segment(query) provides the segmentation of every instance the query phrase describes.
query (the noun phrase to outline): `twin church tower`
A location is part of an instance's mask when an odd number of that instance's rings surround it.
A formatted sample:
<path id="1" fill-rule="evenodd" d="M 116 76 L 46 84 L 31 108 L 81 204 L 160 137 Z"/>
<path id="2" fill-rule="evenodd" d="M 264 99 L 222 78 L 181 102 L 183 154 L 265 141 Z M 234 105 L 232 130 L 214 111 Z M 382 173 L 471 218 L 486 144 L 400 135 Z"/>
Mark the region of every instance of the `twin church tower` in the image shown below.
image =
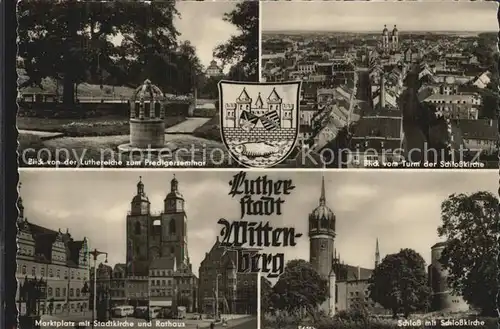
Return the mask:
<path id="1" fill-rule="evenodd" d="M 127 263 L 131 272 L 138 276 L 147 275 L 150 262 L 156 259 L 168 257 L 175 258 L 175 262 L 178 267 L 183 265 L 186 267 L 191 268 L 188 252 L 187 225 L 187 216 L 185 210 L 185 201 L 182 195 L 179 191 L 179 184 L 175 176 L 170 183 L 170 192 L 165 196 L 163 211 L 159 214 L 152 214 L 150 208 L 151 204 L 144 190 L 144 185 L 141 178 L 137 184 L 137 191 L 131 202 L 131 210 L 127 217 Z"/>

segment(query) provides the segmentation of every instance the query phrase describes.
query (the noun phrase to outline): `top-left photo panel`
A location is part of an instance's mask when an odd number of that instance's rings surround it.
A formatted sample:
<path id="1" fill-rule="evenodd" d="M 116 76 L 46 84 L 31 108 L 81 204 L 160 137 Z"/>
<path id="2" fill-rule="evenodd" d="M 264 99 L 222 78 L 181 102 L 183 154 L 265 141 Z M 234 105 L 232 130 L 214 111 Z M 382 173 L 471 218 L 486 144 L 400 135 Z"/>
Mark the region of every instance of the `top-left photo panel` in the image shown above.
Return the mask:
<path id="1" fill-rule="evenodd" d="M 18 35 L 17 72 L 18 76 L 18 108 L 17 127 L 19 134 L 18 158 L 20 167 L 121 168 L 133 167 L 154 168 L 178 167 L 183 168 L 235 167 L 221 139 L 219 108 L 219 81 L 259 82 L 259 1 L 202 2 L 78 2 L 22 1 L 17 7 Z"/>

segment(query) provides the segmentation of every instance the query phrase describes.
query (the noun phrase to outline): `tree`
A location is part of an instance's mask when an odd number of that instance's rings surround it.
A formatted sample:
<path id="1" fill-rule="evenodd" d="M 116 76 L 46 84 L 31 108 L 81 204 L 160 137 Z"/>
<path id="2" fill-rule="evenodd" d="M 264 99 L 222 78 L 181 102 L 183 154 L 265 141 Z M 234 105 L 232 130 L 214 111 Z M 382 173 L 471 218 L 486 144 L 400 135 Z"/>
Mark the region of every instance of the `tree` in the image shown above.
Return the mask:
<path id="1" fill-rule="evenodd" d="M 75 84 L 94 79 L 98 76 L 102 79 L 104 72 L 117 83 L 126 84 L 137 84 L 142 78 L 141 73 L 146 74 L 154 83 L 175 85 L 177 81 L 171 81 L 169 73 L 174 72 L 180 75 L 175 65 L 178 32 L 173 25 L 173 18 L 178 14 L 173 1 L 150 4 L 142 2 L 78 2 L 73 0 L 55 3 L 44 1 L 21 1 L 18 6 L 18 54 L 23 60 L 28 79 L 24 85 L 40 85 L 43 78 L 63 79 L 63 103 L 71 105 L 74 101 Z"/>
<path id="2" fill-rule="evenodd" d="M 398 253 L 389 255 L 384 258 L 380 265 L 376 267 L 369 281 L 369 290 L 370 298 L 385 308 L 391 310 L 395 318 L 401 311 L 406 318 L 413 312 L 419 310 L 424 310 L 429 306 L 430 292 L 427 279 L 425 262 L 421 255 L 411 249 L 403 249 Z"/>
<path id="3" fill-rule="evenodd" d="M 261 277 L 261 296 L 260 294 L 261 309 L 262 313 L 268 312 L 268 311 L 272 309 L 272 296 L 273 288 L 271 283 L 267 278 L 263 277 Z"/>
<path id="4" fill-rule="evenodd" d="M 497 260 L 493 255 L 498 247 L 497 237 L 499 232 L 498 221 L 498 211 L 499 201 L 492 193 L 483 191 L 470 194 L 452 194 L 443 202 L 441 207 L 443 224 L 438 228 L 438 235 L 446 238 L 448 243 L 443 252 L 440 261 L 449 272 L 448 283 L 455 292 L 461 295 L 469 304 L 482 310 L 484 315 L 496 315 L 496 305 L 495 301 L 497 288 Z"/>
<path id="5" fill-rule="evenodd" d="M 274 307 L 279 310 L 284 310 L 290 313 L 295 313 L 304 309 L 312 314 L 320 304 L 327 300 L 328 292 L 328 283 L 326 279 L 322 278 L 310 264 L 304 260 L 292 260 L 287 263 L 284 273 L 280 277 L 278 281 L 273 288 L 273 293 L 272 298 Z"/>
<path id="6" fill-rule="evenodd" d="M 258 42 L 259 38 L 259 5 L 258 1 L 245 1 L 237 4 L 234 10 L 224 15 L 224 21 L 231 23 L 239 30 L 240 34 L 232 37 L 224 44 L 217 46 L 215 54 L 217 58 L 221 59 L 224 65 L 232 63 L 235 65 L 231 68 L 232 73 L 229 75 L 245 81 L 257 81 L 259 74 L 258 70 L 259 46 Z"/>

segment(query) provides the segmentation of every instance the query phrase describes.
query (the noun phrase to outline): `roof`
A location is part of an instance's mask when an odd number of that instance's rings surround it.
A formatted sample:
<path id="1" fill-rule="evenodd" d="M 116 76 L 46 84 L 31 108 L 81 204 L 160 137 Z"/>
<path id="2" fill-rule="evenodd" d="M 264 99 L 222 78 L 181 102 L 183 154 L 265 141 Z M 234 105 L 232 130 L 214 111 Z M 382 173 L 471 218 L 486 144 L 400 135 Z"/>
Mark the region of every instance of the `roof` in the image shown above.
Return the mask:
<path id="1" fill-rule="evenodd" d="M 79 263 L 80 253 L 81 250 L 86 247 L 86 239 L 79 241 L 74 240 L 71 236 L 69 232 L 63 233 L 60 230 L 56 231 L 30 222 L 26 219 L 24 219 L 25 229 L 26 232 L 30 232 L 35 243 L 35 256 L 39 262 L 52 262 L 52 252 L 53 244 L 58 240 L 63 242 L 66 248 L 66 266 L 77 267 Z"/>
<path id="2" fill-rule="evenodd" d="M 437 248 L 444 247 L 449 243 L 446 241 L 442 242 L 439 242 L 435 244 L 431 247 L 431 249 L 435 249 Z"/>
<path id="3" fill-rule="evenodd" d="M 366 117 L 361 117 L 354 127 L 353 132 L 355 137 L 378 137 L 401 138 L 402 136 L 402 126 L 401 128 L 402 118 L 400 117 L 384 117 L 372 116 L 368 117 L 364 116 Z"/>
<path id="4" fill-rule="evenodd" d="M 472 103 L 473 99 L 477 98 L 479 96 L 477 95 L 470 94 L 454 95 L 433 94 L 423 100 L 428 102 L 433 100 L 440 101 L 445 101 L 449 102 L 458 101 L 466 101 L 470 103 Z"/>
<path id="5" fill-rule="evenodd" d="M 337 281 L 345 281 L 364 280 L 368 280 L 371 276 L 373 272 L 373 269 L 369 269 L 351 265 L 347 264 L 334 264 L 334 267 Z"/>
<path id="6" fill-rule="evenodd" d="M 498 124 L 497 120 L 478 120 L 462 119 L 460 120 L 453 120 L 452 124 L 461 131 L 462 137 L 464 139 L 498 140 L 498 129 L 497 131 Z"/>

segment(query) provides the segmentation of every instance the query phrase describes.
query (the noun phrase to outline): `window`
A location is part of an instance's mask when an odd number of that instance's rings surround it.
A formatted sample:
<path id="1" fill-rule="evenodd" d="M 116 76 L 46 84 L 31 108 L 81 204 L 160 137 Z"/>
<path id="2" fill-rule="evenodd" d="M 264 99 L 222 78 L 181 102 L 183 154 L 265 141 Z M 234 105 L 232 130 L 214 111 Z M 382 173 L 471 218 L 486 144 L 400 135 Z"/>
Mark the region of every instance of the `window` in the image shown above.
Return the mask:
<path id="1" fill-rule="evenodd" d="M 69 272 L 71 273 L 71 279 L 74 279 L 74 271 Z"/>
<path id="2" fill-rule="evenodd" d="M 45 269 L 43 268 L 41 268 L 41 276 L 44 277 L 45 275 Z"/>
<path id="3" fill-rule="evenodd" d="M 76 297 L 80 297 L 80 290 L 78 287 L 76 290 Z"/>
<path id="4" fill-rule="evenodd" d="M 69 292 L 69 296 L 72 297 L 74 296 L 74 289 L 72 288 L 70 288 Z"/>
<path id="5" fill-rule="evenodd" d="M 61 293 L 60 288 L 56 288 L 55 291 L 55 297 L 60 297 L 60 291 Z"/>
<path id="6" fill-rule="evenodd" d="M 59 278 L 60 278 L 60 270 L 57 270 L 56 273 L 56 277 Z"/>
<path id="7" fill-rule="evenodd" d="M 170 234 L 175 234 L 176 232 L 176 228 L 175 221 L 176 220 L 172 219 L 169 224 L 169 228 Z"/>
<path id="8" fill-rule="evenodd" d="M 146 118 L 150 118 L 151 114 L 151 103 L 149 102 L 145 102 L 144 105 L 144 115 Z"/>
<path id="9" fill-rule="evenodd" d="M 52 296 L 53 292 L 53 290 L 50 286 L 48 289 L 48 296 Z"/>
<path id="10" fill-rule="evenodd" d="M 62 295 L 65 296 L 66 296 L 67 291 L 66 288 L 63 288 L 62 291 Z"/>
<path id="11" fill-rule="evenodd" d="M 53 277 L 53 270 L 51 269 L 49 269 L 49 277 Z"/>
<path id="12" fill-rule="evenodd" d="M 21 273 L 23 274 L 26 274 L 27 273 L 27 269 L 26 265 L 24 265 L 23 264 L 22 269 Z"/>
<path id="13" fill-rule="evenodd" d="M 34 276 L 36 276 L 36 267 L 32 267 L 31 275 Z"/>

